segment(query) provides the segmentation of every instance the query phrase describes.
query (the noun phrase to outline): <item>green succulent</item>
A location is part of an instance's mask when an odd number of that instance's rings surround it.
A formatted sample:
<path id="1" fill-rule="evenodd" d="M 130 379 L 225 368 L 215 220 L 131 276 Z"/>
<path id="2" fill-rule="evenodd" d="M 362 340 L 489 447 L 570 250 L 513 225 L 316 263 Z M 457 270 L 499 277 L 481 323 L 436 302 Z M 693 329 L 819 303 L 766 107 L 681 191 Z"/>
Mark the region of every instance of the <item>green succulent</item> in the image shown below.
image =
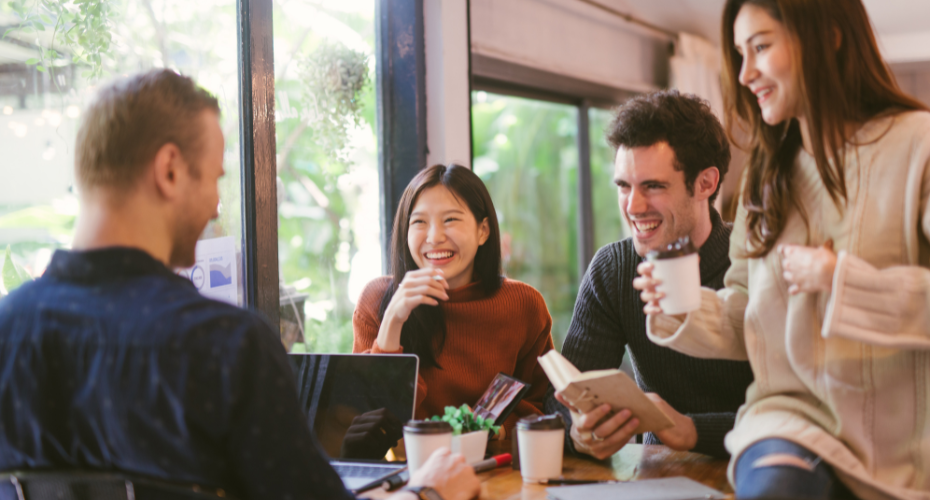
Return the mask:
<path id="1" fill-rule="evenodd" d="M 500 426 L 495 426 L 492 419 L 486 419 L 480 416 L 475 416 L 466 403 L 460 407 L 446 406 L 442 416 L 437 415 L 432 417 L 431 420 L 448 422 L 452 426 L 454 435 L 459 435 L 482 430 L 489 430 L 496 436 L 500 430 Z"/>

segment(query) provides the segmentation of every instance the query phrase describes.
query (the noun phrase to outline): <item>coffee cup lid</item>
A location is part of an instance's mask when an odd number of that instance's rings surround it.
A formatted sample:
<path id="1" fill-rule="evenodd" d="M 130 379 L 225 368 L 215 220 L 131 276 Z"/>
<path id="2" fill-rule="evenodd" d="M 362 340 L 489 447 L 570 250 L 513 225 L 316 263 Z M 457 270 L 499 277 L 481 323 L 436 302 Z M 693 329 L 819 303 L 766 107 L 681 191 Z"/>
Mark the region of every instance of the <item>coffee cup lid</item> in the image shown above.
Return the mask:
<path id="1" fill-rule="evenodd" d="M 671 243 L 663 250 L 653 250 L 648 252 L 646 256 L 648 260 L 665 259 L 671 259 L 697 253 L 697 250 L 687 235 Z"/>
<path id="2" fill-rule="evenodd" d="M 517 423 L 517 429 L 528 430 L 550 430 L 563 429 L 565 428 L 565 424 L 560 414 L 553 414 L 551 415 L 535 415 L 522 418 Z"/>
<path id="3" fill-rule="evenodd" d="M 411 420 L 404 426 L 404 430 L 406 433 L 417 434 L 438 434 L 453 433 L 453 428 L 449 423 L 444 421 L 420 420 Z"/>

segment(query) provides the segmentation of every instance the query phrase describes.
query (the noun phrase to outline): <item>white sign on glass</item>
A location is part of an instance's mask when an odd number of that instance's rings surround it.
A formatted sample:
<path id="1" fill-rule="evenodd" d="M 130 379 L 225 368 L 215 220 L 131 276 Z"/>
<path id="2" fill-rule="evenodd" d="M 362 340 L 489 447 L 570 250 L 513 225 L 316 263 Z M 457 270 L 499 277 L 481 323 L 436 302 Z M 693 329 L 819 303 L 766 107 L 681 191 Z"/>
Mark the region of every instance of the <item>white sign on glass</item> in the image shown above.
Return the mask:
<path id="1" fill-rule="evenodd" d="M 194 267 L 176 270 L 177 274 L 191 280 L 197 290 L 204 296 L 238 306 L 238 272 L 236 262 L 236 255 L 233 237 L 222 237 L 202 240 L 197 241 L 195 262 Z"/>

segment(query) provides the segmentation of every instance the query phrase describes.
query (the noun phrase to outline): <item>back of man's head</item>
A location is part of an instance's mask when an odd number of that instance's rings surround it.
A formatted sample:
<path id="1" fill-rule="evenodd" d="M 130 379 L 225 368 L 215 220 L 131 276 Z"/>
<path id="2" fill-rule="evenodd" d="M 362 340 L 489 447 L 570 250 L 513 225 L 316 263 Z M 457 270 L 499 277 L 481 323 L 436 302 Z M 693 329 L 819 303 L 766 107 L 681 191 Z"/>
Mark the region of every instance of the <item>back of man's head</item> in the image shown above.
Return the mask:
<path id="1" fill-rule="evenodd" d="M 78 187 L 82 190 L 109 188 L 124 193 L 137 182 L 160 148 L 169 142 L 175 144 L 185 158 L 196 159 L 200 155 L 202 143 L 202 125 L 198 118 L 205 109 L 220 113 L 217 100 L 189 78 L 168 70 L 154 70 L 116 81 L 100 90 L 96 99 L 85 112 L 77 135 L 75 170 Z M 196 168 L 196 161 L 190 161 L 191 168 Z"/>
<path id="2" fill-rule="evenodd" d="M 623 147 L 628 148 L 649 147 L 661 142 L 667 142 L 676 155 L 675 169 L 684 172 L 686 185 L 689 191 L 693 193 L 695 180 L 702 170 L 715 166 L 721 174 L 717 189 L 709 200 L 709 204 L 714 202 L 728 170 L 731 155 L 729 142 L 722 126 L 711 110 L 707 102 L 691 94 L 681 94 L 676 90 L 656 92 L 632 98 L 616 110 L 616 114 L 607 131 L 608 142 L 615 148 Z"/>

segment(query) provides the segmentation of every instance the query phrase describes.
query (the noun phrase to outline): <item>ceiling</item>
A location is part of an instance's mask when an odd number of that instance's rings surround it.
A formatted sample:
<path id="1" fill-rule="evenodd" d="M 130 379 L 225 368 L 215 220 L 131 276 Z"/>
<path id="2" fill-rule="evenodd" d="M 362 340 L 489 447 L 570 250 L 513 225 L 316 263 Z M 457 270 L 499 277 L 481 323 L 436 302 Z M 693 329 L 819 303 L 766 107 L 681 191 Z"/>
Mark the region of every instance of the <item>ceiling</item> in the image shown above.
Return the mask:
<path id="1" fill-rule="evenodd" d="M 597 0 L 602 3 L 622 12 L 628 12 L 641 19 L 673 31 L 683 31 L 700 35 L 719 44 L 720 18 L 725 0 Z M 879 36 L 930 31 L 930 0 L 863 0 Z"/>

